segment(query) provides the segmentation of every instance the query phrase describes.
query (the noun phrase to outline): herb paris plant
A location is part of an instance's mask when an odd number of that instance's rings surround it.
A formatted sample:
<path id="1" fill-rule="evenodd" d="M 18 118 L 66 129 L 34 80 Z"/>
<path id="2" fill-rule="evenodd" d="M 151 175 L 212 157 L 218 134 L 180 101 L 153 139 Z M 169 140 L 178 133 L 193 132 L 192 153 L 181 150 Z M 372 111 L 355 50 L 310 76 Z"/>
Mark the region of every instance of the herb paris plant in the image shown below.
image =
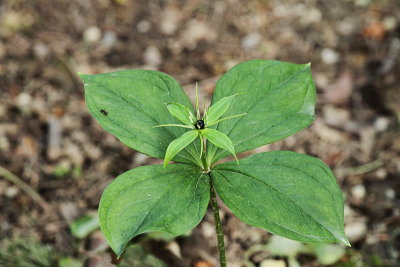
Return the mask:
<path id="1" fill-rule="evenodd" d="M 222 235 L 215 198 L 215 191 L 238 218 L 250 225 L 265 229 L 275 234 L 303 242 L 317 243 L 322 242 L 338 242 L 349 245 L 343 230 L 343 201 L 342 194 L 330 169 L 319 159 L 302 154 L 285 151 L 266 152 L 250 156 L 235 162 L 216 164 L 218 160 L 233 154 L 250 150 L 285 138 L 308 126 L 314 120 L 315 98 L 315 88 L 309 64 L 301 65 L 269 60 L 250 60 L 237 65 L 225 74 L 217 83 L 210 108 L 201 118 L 196 100 L 196 111 L 180 86 L 173 78 L 161 72 L 145 70 L 127 70 L 95 75 L 80 74 L 84 82 L 86 103 L 90 112 L 105 130 L 111 133 L 128 146 L 150 156 L 164 159 L 164 166 L 156 165 L 139 167 L 119 175 L 104 191 L 99 208 L 100 226 L 109 244 L 116 254 L 120 256 L 129 240 L 142 233 L 153 231 L 162 231 L 177 235 L 185 233 L 197 225 L 204 216 L 210 197 L 217 225 L 221 266 L 225 266 Z M 178 163 L 164 167 L 172 159 Z"/>

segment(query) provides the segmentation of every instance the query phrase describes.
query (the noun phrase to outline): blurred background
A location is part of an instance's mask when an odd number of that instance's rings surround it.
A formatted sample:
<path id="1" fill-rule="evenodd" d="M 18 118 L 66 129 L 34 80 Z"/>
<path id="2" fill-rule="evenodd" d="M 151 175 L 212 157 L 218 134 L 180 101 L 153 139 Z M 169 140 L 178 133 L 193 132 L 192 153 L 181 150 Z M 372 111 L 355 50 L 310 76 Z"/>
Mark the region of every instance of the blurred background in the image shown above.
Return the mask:
<path id="1" fill-rule="evenodd" d="M 297 63 L 311 62 L 318 93 L 317 119 L 310 127 L 282 141 L 259 148 L 256 152 L 272 150 L 291 150 L 319 157 L 332 168 L 345 195 L 345 231 L 352 244 L 351 249 L 335 245 L 310 246 L 280 238 L 242 223 L 226 208 L 221 208 L 230 266 L 282 267 L 287 266 L 400 266 L 400 141 L 399 130 L 400 106 L 400 2 L 396 0 L 340 0 L 336 1 L 254 0 L 191 0 L 94 0 L 90 1 L 0 0 L 0 266 L 72 266 L 111 266 L 115 261 L 97 225 L 96 211 L 102 191 L 118 174 L 134 167 L 161 162 L 129 149 L 99 126 L 89 114 L 84 103 L 82 84 L 75 73 L 98 73 L 130 68 L 156 69 L 170 74 L 182 84 L 189 95 L 194 95 L 194 82 L 198 81 L 204 95 L 210 100 L 215 83 L 222 74 L 241 61 L 254 58 L 275 59 Z M 190 266 L 203 267 L 218 266 L 212 214 L 207 213 L 202 223 L 187 235 L 175 238 L 157 233 L 135 237 L 119 266 Z"/>

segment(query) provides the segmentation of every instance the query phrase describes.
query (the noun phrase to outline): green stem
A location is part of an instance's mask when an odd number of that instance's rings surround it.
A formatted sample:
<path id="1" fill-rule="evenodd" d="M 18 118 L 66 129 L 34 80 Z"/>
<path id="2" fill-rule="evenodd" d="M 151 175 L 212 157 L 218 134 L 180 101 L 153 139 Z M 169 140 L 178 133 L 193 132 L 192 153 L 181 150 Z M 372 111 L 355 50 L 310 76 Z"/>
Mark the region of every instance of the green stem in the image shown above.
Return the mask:
<path id="1" fill-rule="evenodd" d="M 225 251 L 224 236 L 220 218 L 219 214 L 219 210 L 217 202 L 216 195 L 214 187 L 212 180 L 211 175 L 209 175 L 210 189 L 210 200 L 213 212 L 215 224 L 217 240 L 218 242 L 218 248 L 220 260 L 220 266 L 222 267 L 226 267 L 226 260 Z"/>

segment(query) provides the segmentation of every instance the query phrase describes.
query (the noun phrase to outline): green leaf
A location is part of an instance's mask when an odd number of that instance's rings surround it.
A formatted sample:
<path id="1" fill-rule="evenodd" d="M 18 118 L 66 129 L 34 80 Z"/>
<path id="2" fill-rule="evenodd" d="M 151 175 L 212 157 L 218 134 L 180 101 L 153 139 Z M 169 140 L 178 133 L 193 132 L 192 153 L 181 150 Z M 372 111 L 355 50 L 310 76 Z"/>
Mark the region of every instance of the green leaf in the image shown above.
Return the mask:
<path id="1" fill-rule="evenodd" d="M 167 106 L 168 109 L 171 114 L 185 124 L 194 128 L 193 124 L 194 125 L 196 121 L 196 119 L 189 109 L 185 106 L 181 104 L 175 103 L 168 103 Z"/>
<path id="2" fill-rule="evenodd" d="M 131 245 L 126 248 L 126 252 L 123 256 L 122 260 L 120 264 L 118 264 L 118 267 L 144 267 L 142 266 L 151 267 L 167 267 L 167 265 L 162 261 L 147 251 L 141 246 L 137 244 L 132 244 L 134 245 Z"/>
<path id="3" fill-rule="evenodd" d="M 306 127 L 314 120 L 315 96 L 315 87 L 310 69 L 310 64 L 301 65 L 269 60 L 250 60 L 237 65 L 229 71 L 218 81 L 215 89 L 211 106 L 225 97 L 244 92 L 237 101 L 233 101 L 224 115 L 228 117 L 233 115 L 246 113 L 245 116 L 222 121 L 218 124 L 216 129 L 226 134 L 232 141 L 237 153 L 253 149 L 263 145 L 277 141 L 289 136 Z M 207 149 L 208 158 L 212 159 L 211 164 L 229 154 L 210 143 Z"/>
<path id="4" fill-rule="evenodd" d="M 202 135 L 204 135 L 207 139 L 209 141 L 216 146 L 223 149 L 227 150 L 234 156 L 236 160 L 238 160 L 236 156 L 234 147 L 231 140 L 224 134 L 214 129 L 209 128 L 205 128 L 207 129 L 202 130 Z"/>
<path id="5" fill-rule="evenodd" d="M 318 262 L 324 266 L 333 264 L 340 260 L 345 254 L 346 252 L 344 247 L 343 246 L 327 244 L 313 244 L 311 247 L 315 254 L 316 254 Z"/>
<path id="6" fill-rule="evenodd" d="M 206 113 L 205 120 L 206 125 L 212 124 L 217 120 L 227 111 L 233 100 L 237 95 L 238 94 L 226 97 L 225 97 L 221 99 L 217 102 L 211 105 L 209 109 L 208 109 Z"/>
<path id="7" fill-rule="evenodd" d="M 94 75 L 80 74 L 84 83 L 86 104 L 91 114 L 105 130 L 111 133 L 128 146 L 148 155 L 158 158 L 163 158 L 169 144 L 174 140 L 182 135 L 187 130 L 177 127 L 153 127 L 162 124 L 177 124 L 181 122 L 170 114 L 166 109 L 165 103 L 180 103 L 191 111 L 194 111 L 191 103 L 179 84 L 170 76 L 161 72 L 146 70 L 125 70 L 114 72 Z M 199 142 L 195 142 L 187 147 L 174 159 L 179 162 L 190 163 L 202 166 L 199 157 L 200 146 Z"/>
<path id="8" fill-rule="evenodd" d="M 69 257 L 63 257 L 65 258 L 61 258 L 59 262 L 59 267 L 82 267 L 83 265 L 84 264 L 80 261 L 76 259 Z"/>
<path id="9" fill-rule="evenodd" d="M 233 212 L 240 219 L 250 225 L 265 229 L 275 234 L 299 241 L 312 243 L 333 242 L 339 242 L 350 245 L 344 233 L 343 212 L 343 201 L 342 194 L 336 182 L 335 176 L 323 162 L 314 157 L 287 151 L 277 151 L 258 154 L 241 159 L 239 166 L 231 162 L 218 165 L 210 172 L 217 191 L 223 201 Z"/>
<path id="10" fill-rule="evenodd" d="M 195 140 L 199 134 L 200 133 L 196 130 L 192 130 L 185 133 L 181 136 L 175 140 L 170 143 L 167 149 L 165 156 L 164 163 L 164 168 L 171 160 L 171 159 L 183 149 Z"/>
<path id="11" fill-rule="evenodd" d="M 79 238 L 84 238 L 99 227 L 99 220 L 97 215 L 93 216 L 94 215 L 85 215 L 72 223 L 70 226 L 70 229 L 73 236 Z"/>
<path id="12" fill-rule="evenodd" d="M 144 166 L 133 169 L 120 175 L 107 187 L 102 196 L 99 208 L 100 227 L 113 251 L 119 256 L 130 239 L 142 233 L 153 231 L 161 231 L 176 235 L 185 233 L 197 225 L 204 216 L 209 200 L 209 186 L 208 175 L 202 173 L 199 168 L 185 164 L 175 164 L 165 168 L 161 165 Z"/>

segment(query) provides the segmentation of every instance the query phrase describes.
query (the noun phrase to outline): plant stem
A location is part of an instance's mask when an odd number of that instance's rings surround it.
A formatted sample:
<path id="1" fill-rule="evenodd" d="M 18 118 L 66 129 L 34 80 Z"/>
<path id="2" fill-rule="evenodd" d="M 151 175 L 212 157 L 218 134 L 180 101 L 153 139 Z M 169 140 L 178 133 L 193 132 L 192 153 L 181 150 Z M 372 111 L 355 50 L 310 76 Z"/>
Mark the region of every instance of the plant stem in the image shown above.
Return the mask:
<path id="1" fill-rule="evenodd" d="M 217 240 L 218 242 L 218 248 L 220 259 L 220 266 L 222 267 L 226 267 L 226 260 L 225 251 L 224 236 L 220 218 L 219 214 L 219 210 L 217 202 L 216 195 L 214 187 L 212 180 L 211 175 L 209 175 L 210 191 L 210 200 L 213 212 L 215 224 Z"/>

